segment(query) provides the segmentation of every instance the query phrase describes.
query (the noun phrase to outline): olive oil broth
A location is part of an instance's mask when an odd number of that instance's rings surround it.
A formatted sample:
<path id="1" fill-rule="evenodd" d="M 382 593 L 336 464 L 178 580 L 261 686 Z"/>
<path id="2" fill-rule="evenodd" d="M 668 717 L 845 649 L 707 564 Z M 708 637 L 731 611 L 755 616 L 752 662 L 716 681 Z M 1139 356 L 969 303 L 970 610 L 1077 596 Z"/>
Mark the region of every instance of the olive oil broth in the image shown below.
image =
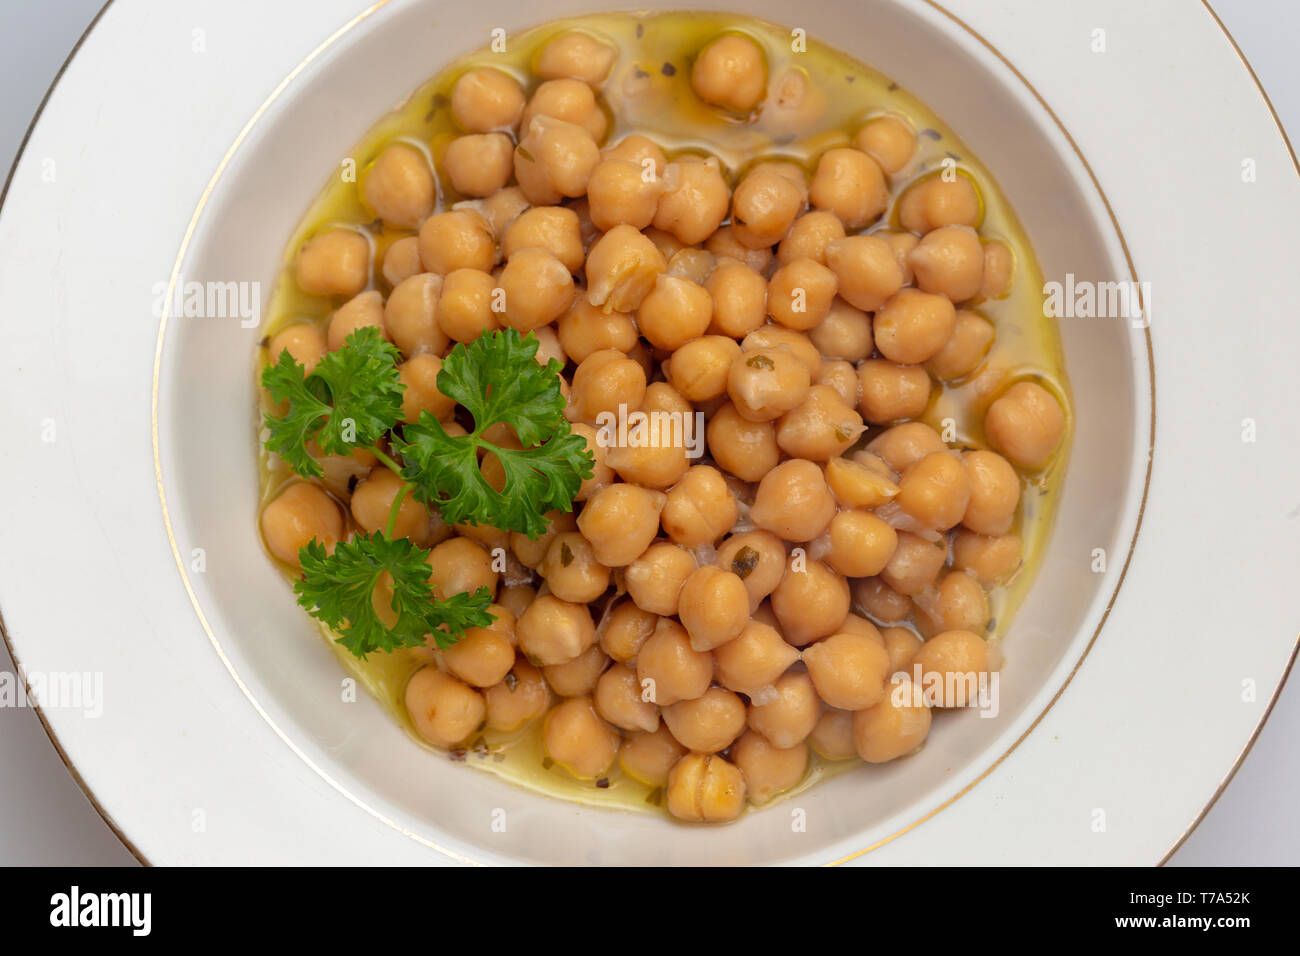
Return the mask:
<path id="1" fill-rule="evenodd" d="M 507 52 L 478 51 L 460 59 L 415 91 L 403 105 L 382 118 L 338 166 L 289 239 L 268 308 L 263 343 L 284 327 L 305 321 L 324 326 L 338 301 L 302 292 L 290 267 L 304 242 L 329 228 L 344 226 L 365 235 L 372 248 L 371 288 L 391 291 L 379 268 L 390 244 L 415 232 L 386 227 L 362 202 L 362 187 L 370 166 L 383 148 L 398 140 L 422 151 L 439 172 L 438 211 L 461 201 L 442 176 L 442 158 L 449 143 L 460 134 L 448 104 L 457 79 L 472 67 L 489 66 L 513 75 L 530 95 L 539 83 L 529 71 L 540 49 L 557 35 L 576 28 L 611 40 L 619 52 L 599 97 L 611 123 L 602 147 L 636 131 L 658 142 L 670 157 L 694 152 L 718 158 L 732 187 L 759 160 L 795 161 L 810 174 L 825 149 L 848 145 L 866 118 L 889 111 L 907 117 L 918 132 L 916 153 L 908 167 L 890 181 L 895 200 L 910 182 L 941 173 L 970 176 L 984 203 L 980 235 L 1005 241 L 1015 256 L 1014 280 L 1008 296 L 973 307 L 996 325 L 996 340 L 981 366 L 964 380 L 935 386 L 923 419 L 955 447 L 987 447 L 982 424 L 987 406 L 1013 381 L 1032 379 L 1054 395 L 1066 413 L 1066 432 L 1059 452 L 1045 472 L 1022 479 L 1022 502 L 1014 529 L 1023 539 L 1023 563 L 1010 582 L 988 593 L 991 619 L 986 637 L 998 645 L 1034 577 L 1049 538 L 1067 462 L 1073 423 L 1070 395 L 1057 328 L 1043 313 L 1043 279 L 1027 236 L 989 173 L 944 123 L 899 84 L 846 55 L 809 38 L 799 53 L 790 29 L 733 14 L 684 12 L 650 15 L 602 14 L 557 21 L 507 37 Z M 449 756 L 541 792 L 592 805 L 643 810 L 661 807 L 664 793 L 624 774 L 616 763 L 601 781 L 579 781 L 549 762 L 541 743 L 540 719 L 511 734 L 486 733 Z M 817 103 L 811 118 L 766 108 L 748 121 L 727 117 L 699 101 L 691 92 L 691 63 L 696 52 L 721 32 L 741 33 L 758 43 L 766 58 L 770 90 L 779 80 L 804 84 Z M 418 740 L 402 700 L 406 680 L 434 654 L 424 649 L 372 654 L 364 661 L 351 656 L 324 626 L 321 633 L 345 668 Z M 828 761 L 813 751 L 803 781 L 777 799 L 789 797 L 840 771 L 864 767 L 858 760 Z M 294 475 L 259 444 L 263 507 Z M 867 233 L 896 224 L 896 209 L 890 208 Z M 863 435 L 862 445 L 884 430 L 874 425 Z M 263 411 L 273 411 L 269 398 L 259 389 Z M 262 347 L 256 357 L 258 371 L 268 359 Z"/>

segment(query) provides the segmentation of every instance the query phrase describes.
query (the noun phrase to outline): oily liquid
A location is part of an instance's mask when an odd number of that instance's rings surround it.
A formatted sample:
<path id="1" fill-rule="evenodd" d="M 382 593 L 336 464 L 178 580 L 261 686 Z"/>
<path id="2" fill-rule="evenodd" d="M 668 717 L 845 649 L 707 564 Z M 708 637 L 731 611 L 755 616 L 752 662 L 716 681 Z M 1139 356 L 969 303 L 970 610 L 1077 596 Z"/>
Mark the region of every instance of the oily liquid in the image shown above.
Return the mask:
<path id="1" fill-rule="evenodd" d="M 600 93 L 612 124 L 603 146 L 635 131 L 651 137 L 670 155 L 700 153 L 717 157 L 732 184 L 759 159 L 795 161 L 811 173 L 824 149 L 848 145 L 866 117 L 888 111 L 906 116 L 918 132 L 916 157 L 893 181 L 895 199 L 908 183 L 938 172 L 946 159 L 977 185 L 985 209 L 979 233 L 1008 243 L 1016 259 L 1013 286 L 1007 297 L 975 307 L 996 325 L 996 340 L 983 365 L 967 380 L 938 388 L 924 419 L 954 445 L 986 446 L 982 426 L 985 408 L 1012 380 L 1033 379 L 1055 395 L 1066 411 L 1067 433 L 1056 459 L 1045 472 L 1025 479 L 1017 530 L 1024 542 L 1024 563 L 1013 579 L 990 594 L 990 639 L 997 642 L 1028 589 L 1051 530 L 1073 430 L 1070 397 L 1057 329 L 1042 313 L 1042 277 L 1030 244 L 990 174 L 925 106 L 892 81 L 851 58 L 810 39 L 804 52 L 793 52 L 790 30 L 747 17 L 692 12 L 653 15 L 605 14 L 554 22 L 509 37 L 507 53 L 482 50 L 459 60 L 414 92 L 405 104 L 381 119 L 339 168 L 303 218 L 288 243 L 264 330 L 268 336 L 299 321 L 326 322 L 337 301 L 302 293 L 289 268 L 304 242 L 327 228 L 343 226 L 360 231 L 373 245 L 372 287 L 389 291 L 379 267 L 390 243 L 412 233 L 385 228 L 360 199 L 368 167 L 385 146 L 398 139 L 423 150 L 438 167 L 449 142 L 459 135 L 448 104 L 457 79 L 472 67 L 489 66 L 512 74 L 530 91 L 540 83 L 528 71 L 545 42 L 574 27 L 610 40 L 620 52 Z M 541 720 L 513 734 L 486 733 L 449 756 L 536 790 L 588 804 L 643 810 L 663 805 L 663 792 L 626 776 L 615 764 L 600 783 L 576 780 L 546 759 L 540 740 Z M 728 117 L 696 100 L 689 83 L 694 54 L 720 32 L 744 33 L 765 52 L 770 90 L 802 94 L 803 110 L 764 107 L 755 119 Z M 413 671 L 433 659 L 421 648 L 356 660 L 321 629 L 342 664 L 415 736 L 403 703 L 404 686 Z M 805 779 L 785 796 L 800 792 L 830 775 L 862 765 L 856 760 L 830 762 L 813 753 Z M 262 450 L 263 503 L 272 499 L 292 474 Z M 442 184 L 439 209 L 462 200 Z M 897 222 L 892 207 L 874 229 Z"/>

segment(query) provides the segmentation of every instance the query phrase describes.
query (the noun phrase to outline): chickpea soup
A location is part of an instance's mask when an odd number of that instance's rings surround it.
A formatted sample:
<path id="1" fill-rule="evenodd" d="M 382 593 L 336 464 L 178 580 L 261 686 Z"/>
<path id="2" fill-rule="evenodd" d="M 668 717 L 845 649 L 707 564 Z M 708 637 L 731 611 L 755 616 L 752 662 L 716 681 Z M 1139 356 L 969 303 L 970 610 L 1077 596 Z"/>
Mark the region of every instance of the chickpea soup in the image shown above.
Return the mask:
<path id="1" fill-rule="evenodd" d="M 1042 316 L 1042 279 L 1030 244 L 990 174 L 941 121 L 893 80 L 792 30 L 745 17 L 694 13 L 590 15 L 514 34 L 449 66 L 378 123 L 341 164 L 289 240 L 257 358 L 263 419 L 261 535 L 341 662 L 430 752 L 566 799 L 718 824 L 852 768 L 904 758 L 996 682 L 1003 636 L 1046 545 L 1069 450 L 1071 401 L 1056 329 Z"/>

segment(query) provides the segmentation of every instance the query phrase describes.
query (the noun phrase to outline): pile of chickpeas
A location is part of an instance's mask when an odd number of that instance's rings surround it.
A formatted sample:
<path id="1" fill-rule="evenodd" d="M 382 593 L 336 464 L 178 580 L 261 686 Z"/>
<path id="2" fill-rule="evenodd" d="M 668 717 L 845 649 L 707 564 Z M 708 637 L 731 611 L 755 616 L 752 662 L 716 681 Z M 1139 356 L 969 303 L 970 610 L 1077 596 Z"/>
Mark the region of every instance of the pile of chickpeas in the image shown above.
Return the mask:
<path id="1" fill-rule="evenodd" d="M 286 349 L 308 369 L 359 327 L 374 326 L 401 351 L 405 422 L 427 410 L 453 434 L 465 433 L 465 413 L 436 387 L 443 358 L 453 346 L 504 326 L 537 336 L 539 361 L 560 360 L 571 428 L 586 439 L 596 464 L 569 513 L 555 512 L 540 539 L 482 526 L 448 526 L 436 511 L 408 497 L 399 505 L 395 533 L 429 549 L 433 595 L 491 589 L 495 621 L 443 651 L 430 642 L 404 692 L 413 729 L 431 745 L 455 750 L 485 731 L 511 733 L 539 720 L 546 754 L 560 772 L 603 785 L 615 768 L 663 792 L 668 810 L 680 820 L 720 823 L 799 784 L 814 751 L 829 760 L 891 761 L 917 750 L 930 732 L 933 702 L 895 694 L 891 676 L 987 674 L 988 592 L 1015 575 L 1023 555 L 1016 524 L 1022 482 L 1052 462 L 1067 419 L 1054 394 L 1029 379 L 1007 383 L 983 416 L 988 448 L 953 448 L 922 418 L 938 383 L 961 381 L 979 369 L 997 331 L 972 305 L 1008 294 L 1015 269 L 1009 246 L 979 233 L 983 201 L 969 175 L 916 174 L 914 128 L 898 114 L 868 116 L 852 141 L 823 151 L 813 169 L 760 157 L 735 182 L 714 158 L 668 154 L 644 134 L 605 141 L 610 123 L 599 94 L 618 52 L 604 39 L 577 30 L 553 38 L 537 56 L 530 90 L 506 72 L 479 66 L 461 75 L 448 105 L 462 131 L 434 167 L 419 148 L 395 141 L 379 154 L 359 185 L 367 207 L 387 225 L 410 230 L 374 263 L 368 237 L 343 226 L 318 233 L 302 247 L 293 269 L 300 289 L 338 302 L 324 328 L 309 322 L 287 326 L 268 342 L 271 359 Z M 348 457 L 322 455 L 322 482 L 291 481 L 263 510 L 262 529 L 272 555 L 296 568 L 298 549 L 313 537 L 331 545 L 356 529 L 383 530 L 402 482 L 365 451 Z M 723 33 L 694 56 L 690 83 L 698 99 L 734 122 L 761 111 L 769 85 L 762 49 L 742 33 Z M 684 446 L 608 447 L 598 439 L 598 416 L 620 410 L 706 415 L 707 456 L 692 459 Z M 482 473 L 500 489 L 501 464 L 486 453 Z M 439 209 L 438 174 L 461 200 Z M 519 448 L 509 428 L 495 428 L 491 441 Z"/>

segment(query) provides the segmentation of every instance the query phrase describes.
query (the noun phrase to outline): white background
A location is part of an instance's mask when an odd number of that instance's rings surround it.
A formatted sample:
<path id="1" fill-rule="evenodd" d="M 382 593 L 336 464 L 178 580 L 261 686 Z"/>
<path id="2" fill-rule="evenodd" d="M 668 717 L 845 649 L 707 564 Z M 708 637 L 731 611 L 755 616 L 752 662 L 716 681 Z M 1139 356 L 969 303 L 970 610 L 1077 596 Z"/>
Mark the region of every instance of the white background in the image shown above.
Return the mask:
<path id="1" fill-rule="evenodd" d="M 97 815 L 64 766 L 32 711 L 0 708 L 0 864 L 132 864 L 134 860 Z M 1288 796 L 1300 789 L 1300 749 L 1292 743 L 1300 725 L 1300 681 L 1290 681 L 1251 753 L 1225 793 L 1172 861 L 1174 865 L 1300 864 L 1300 831 Z M 0 0 L 0 168 L 8 169 L 34 113 L 64 59 L 101 5 L 99 0 Z M 1294 52 L 1300 42 L 1300 5 L 1290 0 L 1212 0 L 1215 8 L 1254 67 L 1288 130 L 1300 135 L 1300 73 L 1294 68 Z M 0 643 L 0 672 L 13 670 L 6 649 Z"/>

